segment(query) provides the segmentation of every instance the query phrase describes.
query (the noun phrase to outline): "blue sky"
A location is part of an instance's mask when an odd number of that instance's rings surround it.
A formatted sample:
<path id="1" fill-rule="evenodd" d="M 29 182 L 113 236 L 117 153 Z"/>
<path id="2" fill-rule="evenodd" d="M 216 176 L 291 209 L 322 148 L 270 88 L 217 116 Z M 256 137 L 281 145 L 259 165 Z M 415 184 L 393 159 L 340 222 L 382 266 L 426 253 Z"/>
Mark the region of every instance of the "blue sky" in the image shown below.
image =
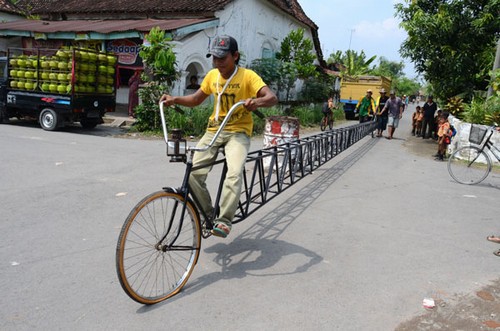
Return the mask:
<path id="1" fill-rule="evenodd" d="M 376 64 L 379 56 L 383 56 L 389 60 L 398 62 L 402 61 L 405 65 L 404 71 L 407 77 L 415 78 L 414 68 L 410 61 L 402 58 L 399 53 L 400 44 L 406 39 L 406 32 L 399 27 L 399 19 L 394 17 L 395 12 L 394 5 L 402 1 L 394 0 L 298 0 L 307 16 L 314 21 L 319 28 L 319 36 L 325 61 L 333 51 L 341 50 L 343 52 L 350 48 L 358 52 L 363 50 L 368 58 L 377 54 Z"/>

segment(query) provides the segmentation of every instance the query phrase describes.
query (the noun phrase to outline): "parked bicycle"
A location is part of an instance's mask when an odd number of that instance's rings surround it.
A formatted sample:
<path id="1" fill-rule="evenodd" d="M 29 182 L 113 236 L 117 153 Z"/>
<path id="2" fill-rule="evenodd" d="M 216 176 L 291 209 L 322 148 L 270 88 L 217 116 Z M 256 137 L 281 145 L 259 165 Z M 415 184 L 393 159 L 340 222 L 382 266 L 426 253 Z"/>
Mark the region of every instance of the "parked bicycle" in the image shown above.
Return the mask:
<path id="1" fill-rule="evenodd" d="M 462 147 L 458 149 L 449 157 L 448 164 L 448 169 L 449 173 L 453 179 L 462 184 L 472 185 L 482 182 L 489 174 L 492 170 L 492 161 L 485 149 L 489 150 L 494 157 L 500 162 L 500 150 L 491 142 L 491 138 L 495 130 L 495 125 L 488 128 L 472 124 L 469 137 L 469 141 L 472 145 Z M 484 138 L 487 134 L 487 137 L 483 144 Z"/>
<path id="2" fill-rule="evenodd" d="M 334 120 L 332 111 L 331 111 L 327 113 L 324 113 L 324 115 L 321 121 L 320 126 L 321 131 L 325 131 L 327 127 L 331 130 L 333 127 Z"/>
<path id="3" fill-rule="evenodd" d="M 171 156 L 173 161 L 186 163 L 185 174 L 180 188 L 166 187 L 145 197 L 132 210 L 125 221 L 120 233 L 116 249 L 116 265 L 118 277 L 123 290 L 135 301 L 145 304 L 154 304 L 174 296 L 181 290 L 188 280 L 198 260 L 201 244 L 201 238 L 207 238 L 211 235 L 210 231 L 213 227 L 212 220 L 199 206 L 197 196 L 189 190 L 188 180 L 193 167 L 192 161 L 194 153 L 208 150 L 214 143 L 236 109 L 246 102 L 240 101 L 233 105 L 209 144 L 203 147 L 186 146 L 185 141 L 176 136 L 169 140 L 163 108 L 163 104 L 159 104 L 165 143 L 167 143 L 167 155 Z M 218 207 L 219 196 L 214 203 Z M 173 136 L 179 133 L 173 131 Z"/>

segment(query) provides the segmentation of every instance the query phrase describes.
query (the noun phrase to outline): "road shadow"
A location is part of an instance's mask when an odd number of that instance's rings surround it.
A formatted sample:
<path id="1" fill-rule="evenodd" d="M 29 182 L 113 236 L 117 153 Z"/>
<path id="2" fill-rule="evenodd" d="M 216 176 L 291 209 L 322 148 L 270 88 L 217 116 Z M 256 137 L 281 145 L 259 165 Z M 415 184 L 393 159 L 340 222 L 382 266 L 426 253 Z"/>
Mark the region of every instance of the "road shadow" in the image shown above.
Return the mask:
<path id="1" fill-rule="evenodd" d="M 341 160 L 328 167 L 328 163 L 317 169 L 316 172 L 322 172 L 314 180 L 291 196 L 279 206 L 274 208 L 268 213 L 228 244 L 218 243 L 204 249 L 204 253 L 217 254 L 212 260 L 221 267 L 220 271 L 210 273 L 201 276 L 188 282 L 181 292 L 173 298 L 152 306 L 144 306 L 138 309 L 137 313 L 144 313 L 175 301 L 193 293 L 219 281 L 226 279 L 243 278 L 247 276 L 259 277 L 282 276 L 305 272 L 324 259 L 316 253 L 294 243 L 287 242 L 279 239 L 289 226 L 300 219 L 302 213 L 374 146 L 380 140 L 376 139 L 368 139 L 353 151 Z M 287 271 L 273 272 L 269 270 L 284 258 L 290 255 L 302 256 L 294 259 L 298 264 L 290 266 Z"/>
<path id="2" fill-rule="evenodd" d="M 126 135 L 128 131 L 128 128 L 115 127 L 104 125 L 98 125 L 92 129 L 87 129 L 83 128 L 80 124 L 76 123 L 66 124 L 64 127 L 57 130 L 54 132 L 60 132 L 76 134 L 90 135 L 104 137 L 116 136 L 118 137 Z M 22 127 L 27 128 L 32 128 L 40 130 L 44 130 L 40 126 L 37 121 L 33 120 L 17 119 L 10 119 L 8 123 L 1 125 L 6 125 Z"/>

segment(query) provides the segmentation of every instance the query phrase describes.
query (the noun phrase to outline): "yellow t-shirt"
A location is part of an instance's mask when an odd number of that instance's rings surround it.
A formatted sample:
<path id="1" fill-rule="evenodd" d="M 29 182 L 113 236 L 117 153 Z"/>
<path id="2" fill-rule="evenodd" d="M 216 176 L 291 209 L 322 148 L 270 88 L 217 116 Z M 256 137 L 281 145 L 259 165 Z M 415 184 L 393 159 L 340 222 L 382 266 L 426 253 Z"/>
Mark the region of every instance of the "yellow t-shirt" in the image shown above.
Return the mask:
<path id="1" fill-rule="evenodd" d="M 218 121 L 215 121 L 215 117 L 217 101 L 217 93 L 223 90 L 226 80 L 222 77 L 217 69 L 213 69 L 208 72 L 203 81 L 200 88 L 205 94 L 214 96 L 214 105 L 213 112 L 210 117 L 207 130 L 213 132 L 217 130 L 229 110 L 236 102 L 251 98 L 256 97 L 259 90 L 266 85 L 260 77 L 253 70 L 238 67 L 238 71 L 232 79 L 221 96 L 221 100 Z M 227 124 L 224 130 L 231 132 L 243 132 L 251 136 L 253 128 L 253 119 L 250 111 L 241 106 L 233 113 L 232 117 Z M 219 76 L 219 85 L 217 88 L 217 82 Z"/>

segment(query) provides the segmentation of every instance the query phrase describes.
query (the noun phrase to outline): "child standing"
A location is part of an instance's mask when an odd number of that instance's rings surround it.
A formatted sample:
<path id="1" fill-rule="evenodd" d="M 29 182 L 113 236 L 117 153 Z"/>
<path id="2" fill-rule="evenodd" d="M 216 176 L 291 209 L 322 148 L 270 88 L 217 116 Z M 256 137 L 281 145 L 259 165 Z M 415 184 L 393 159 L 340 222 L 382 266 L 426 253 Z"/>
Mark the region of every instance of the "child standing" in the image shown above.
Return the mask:
<path id="1" fill-rule="evenodd" d="M 438 152 L 435 159 L 439 161 L 443 161 L 446 151 L 447 146 L 450 144 L 451 140 L 452 133 L 451 126 L 448 120 L 449 112 L 443 112 L 439 117 L 438 121 L 438 125 L 439 125 L 437 134 L 438 138 Z"/>
<path id="2" fill-rule="evenodd" d="M 417 110 L 419 113 L 417 118 L 416 131 L 416 135 L 420 137 L 422 133 L 422 124 L 424 117 L 424 113 L 420 106 L 417 106 Z"/>
<path id="3" fill-rule="evenodd" d="M 416 135 L 418 135 L 417 128 L 418 120 L 420 113 L 421 107 L 419 106 L 417 106 L 415 111 L 412 116 L 412 130 L 411 134 L 415 136 Z"/>

